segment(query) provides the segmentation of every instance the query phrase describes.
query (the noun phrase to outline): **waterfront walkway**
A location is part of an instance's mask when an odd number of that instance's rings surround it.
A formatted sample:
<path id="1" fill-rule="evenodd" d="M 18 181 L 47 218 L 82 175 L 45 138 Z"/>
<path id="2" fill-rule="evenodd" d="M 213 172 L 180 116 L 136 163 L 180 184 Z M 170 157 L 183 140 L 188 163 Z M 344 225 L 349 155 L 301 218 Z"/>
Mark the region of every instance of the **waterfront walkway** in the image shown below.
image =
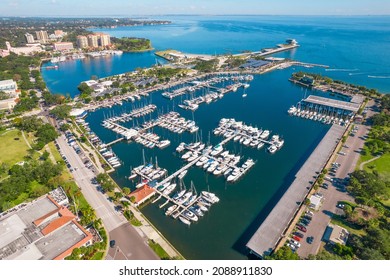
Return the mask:
<path id="1" fill-rule="evenodd" d="M 289 225 L 307 195 L 316 176 L 319 174 L 334 151 L 346 128 L 337 125 L 333 125 L 295 176 L 295 179 L 282 197 L 246 245 L 252 253 L 261 257 L 265 255 L 269 255 L 283 236 L 286 229 Z"/>

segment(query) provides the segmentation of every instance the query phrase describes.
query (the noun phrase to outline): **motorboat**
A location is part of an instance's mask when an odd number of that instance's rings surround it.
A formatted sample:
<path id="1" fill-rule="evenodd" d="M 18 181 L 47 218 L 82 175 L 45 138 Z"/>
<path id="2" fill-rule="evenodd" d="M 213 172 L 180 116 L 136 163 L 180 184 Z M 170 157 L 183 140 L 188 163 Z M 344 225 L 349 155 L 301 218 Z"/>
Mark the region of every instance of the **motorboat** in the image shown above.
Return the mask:
<path id="1" fill-rule="evenodd" d="M 191 221 L 190 221 L 186 218 L 182 216 L 179 216 L 180 221 L 187 225 L 191 225 Z"/>

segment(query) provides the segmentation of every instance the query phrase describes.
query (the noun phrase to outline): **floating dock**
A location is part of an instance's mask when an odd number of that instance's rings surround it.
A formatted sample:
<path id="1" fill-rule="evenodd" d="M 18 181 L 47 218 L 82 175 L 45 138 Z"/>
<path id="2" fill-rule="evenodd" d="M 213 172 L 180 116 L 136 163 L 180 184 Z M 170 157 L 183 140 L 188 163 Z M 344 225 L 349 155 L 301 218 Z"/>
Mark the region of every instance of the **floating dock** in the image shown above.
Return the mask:
<path id="1" fill-rule="evenodd" d="M 312 186 L 310 181 L 313 181 L 313 177 L 324 168 L 327 162 L 333 153 L 346 128 L 337 125 L 333 125 L 303 165 L 296 175 L 294 180 L 288 189 L 266 218 L 246 245 L 252 254 L 262 257 L 270 254 L 275 248 L 299 209 Z"/>

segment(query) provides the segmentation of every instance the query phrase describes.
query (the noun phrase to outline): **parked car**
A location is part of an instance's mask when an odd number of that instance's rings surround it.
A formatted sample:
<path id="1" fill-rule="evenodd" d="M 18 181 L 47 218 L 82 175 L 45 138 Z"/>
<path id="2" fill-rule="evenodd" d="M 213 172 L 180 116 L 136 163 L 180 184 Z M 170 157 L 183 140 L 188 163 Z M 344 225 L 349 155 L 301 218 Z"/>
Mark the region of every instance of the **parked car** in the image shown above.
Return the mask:
<path id="1" fill-rule="evenodd" d="M 306 215 L 302 218 L 309 220 L 310 222 L 312 220 L 312 216 Z"/>
<path id="2" fill-rule="evenodd" d="M 300 237 L 299 237 L 295 235 L 292 237 L 292 238 L 297 241 L 300 241 L 301 240 Z"/>
<path id="3" fill-rule="evenodd" d="M 291 245 L 292 244 L 298 248 L 302 245 L 297 241 L 292 239 L 290 239 L 290 240 Z"/>
<path id="4" fill-rule="evenodd" d="M 323 183 L 322 186 L 322 188 L 327 189 L 328 189 L 328 184 L 327 183 Z"/>
<path id="5" fill-rule="evenodd" d="M 303 232 L 306 232 L 307 230 L 305 226 L 301 225 L 297 225 L 297 228 Z"/>
<path id="6" fill-rule="evenodd" d="M 295 252 L 297 248 L 292 244 L 291 243 L 287 243 L 287 246 L 294 252 Z"/>
<path id="7" fill-rule="evenodd" d="M 340 203 L 338 203 L 337 206 L 338 208 L 343 209 L 344 209 L 345 205 L 346 204 Z"/>
<path id="8" fill-rule="evenodd" d="M 311 222 L 305 219 L 303 219 L 300 221 L 300 225 L 301 224 L 305 226 L 308 226 L 310 223 Z"/>
<path id="9" fill-rule="evenodd" d="M 312 236 L 308 237 L 307 238 L 307 242 L 310 244 L 312 244 L 314 239 L 314 237 Z"/>
<path id="10" fill-rule="evenodd" d="M 308 210 L 307 209 L 305 213 L 307 214 L 305 215 L 313 216 L 314 214 L 312 211 Z"/>
<path id="11" fill-rule="evenodd" d="M 110 246 L 111 248 L 115 247 L 116 242 L 114 241 L 116 240 L 110 240 Z"/>
<path id="12" fill-rule="evenodd" d="M 301 233 L 299 232 L 295 232 L 292 234 L 301 238 L 302 238 L 305 236 Z"/>

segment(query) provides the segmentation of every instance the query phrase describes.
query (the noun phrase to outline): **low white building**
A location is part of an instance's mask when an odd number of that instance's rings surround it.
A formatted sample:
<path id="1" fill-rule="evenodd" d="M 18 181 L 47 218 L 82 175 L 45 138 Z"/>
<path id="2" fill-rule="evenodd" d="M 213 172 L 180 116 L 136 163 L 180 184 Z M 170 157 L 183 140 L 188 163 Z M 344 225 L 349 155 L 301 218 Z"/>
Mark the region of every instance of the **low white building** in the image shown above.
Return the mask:
<path id="1" fill-rule="evenodd" d="M 4 80 L 0 81 L 0 91 L 2 91 L 7 92 L 5 93 L 15 94 L 17 89 L 17 85 L 16 82 L 11 79 L 7 80 Z"/>
<path id="2" fill-rule="evenodd" d="M 323 196 L 318 194 L 315 194 L 310 197 L 310 203 L 309 207 L 317 211 L 321 207 L 323 199 Z"/>
<path id="3" fill-rule="evenodd" d="M 0 81 L 0 92 L 4 92 L 9 95 L 9 98 L 1 100 L 0 101 L 0 110 L 8 110 L 13 108 L 16 104 L 16 100 L 18 97 L 17 86 L 16 82 L 11 79 L 7 80 L 4 80 Z"/>

